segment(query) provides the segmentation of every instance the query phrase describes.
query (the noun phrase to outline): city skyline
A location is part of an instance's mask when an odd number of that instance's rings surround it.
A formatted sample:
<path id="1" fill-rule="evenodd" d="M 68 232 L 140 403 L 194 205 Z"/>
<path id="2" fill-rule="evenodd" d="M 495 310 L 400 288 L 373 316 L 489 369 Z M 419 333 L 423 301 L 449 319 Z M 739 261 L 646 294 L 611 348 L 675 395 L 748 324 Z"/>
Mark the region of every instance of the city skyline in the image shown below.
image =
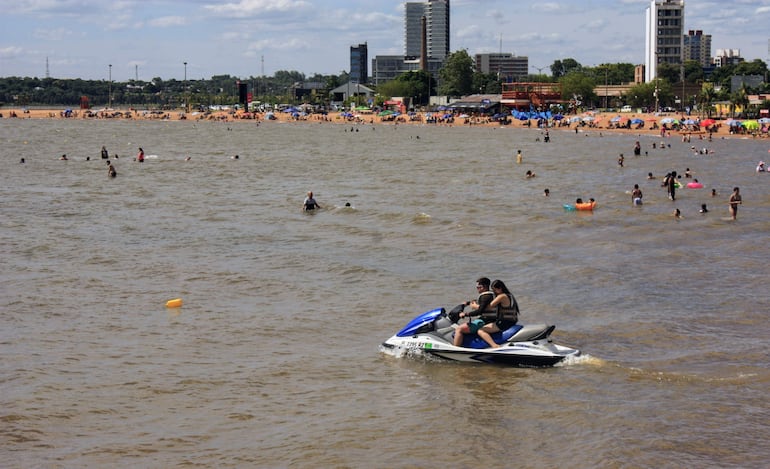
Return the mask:
<path id="1" fill-rule="evenodd" d="M 226 74 L 238 77 L 272 75 L 279 70 L 299 71 L 306 75 L 346 73 L 350 67 L 350 47 L 367 42 L 369 56 L 404 54 L 404 2 L 383 0 L 242 0 L 220 3 L 204 0 L 140 2 L 52 1 L 45 2 L 0 0 L 3 13 L 0 24 L 0 76 L 75 78 L 126 81 L 134 78 L 197 79 Z M 451 0 L 451 52 L 466 48 L 468 54 L 506 52 L 529 57 L 530 73 L 546 72 L 554 61 L 572 57 L 585 66 L 622 62 L 644 64 L 645 12 L 650 0 L 590 0 L 583 2 L 541 2 L 512 0 Z M 737 0 L 732 2 L 685 0 L 685 30 L 696 29 L 712 36 L 712 53 L 718 49 L 739 49 L 746 60 L 760 59 L 767 62 L 770 13 L 770 0 Z"/>

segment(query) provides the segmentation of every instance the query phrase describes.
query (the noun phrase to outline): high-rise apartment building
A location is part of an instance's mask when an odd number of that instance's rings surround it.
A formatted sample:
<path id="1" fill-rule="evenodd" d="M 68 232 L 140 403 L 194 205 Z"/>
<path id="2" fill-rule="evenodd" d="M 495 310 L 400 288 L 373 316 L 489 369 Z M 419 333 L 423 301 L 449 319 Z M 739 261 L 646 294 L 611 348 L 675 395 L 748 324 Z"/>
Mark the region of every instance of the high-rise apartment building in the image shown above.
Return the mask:
<path id="1" fill-rule="evenodd" d="M 367 43 L 364 43 L 357 46 L 350 46 L 350 81 L 355 83 L 366 84 L 368 80 L 368 50 Z"/>
<path id="2" fill-rule="evenodd" d="M 711 63 L 711 35 L 706 35 L 700 30 L 689 30 L 687 35 L 684 35 L 683 40 L 683 61 L 697 61 L 703 67 L 709 67 Z"/>
<path id="3" fill-rule="evenodd" d="M 682 64 L 683 54 L 684 18 L 684 0 L 652 0 L 646 11 L 645 58 L 645 71 L 646 81 L 653 81 L 657 76 L 657 65 L 661 63 Z"/>
<path id="4" fill-rule="evenodd" d="M 372 78 L 373 84 L 377 85 L 394 79 L 402 73 L 424 69 L 437 79 L 438 73 L 449 54 L 450 48 L 450 0 L 428 0 L 424 2 L 405 2 L 405 20 L 404 24 L 405 56 L 376 56 L 372 61 Z M 423 18 L 425 18 L 426 59 L 422 61 Z"/>
<path id="5" fill-rule="evenodd" d="M 426 33 L 427 49 L 428 58 L 443 60 L 449 55 L 450 49 L 450 0 L 427 0 L 427 2 L 406 2 L 405 7 L 405 54 L 407 58 L 420 56 L 422 43 L 422 17 L 426 18 L 427 29 Z"/>

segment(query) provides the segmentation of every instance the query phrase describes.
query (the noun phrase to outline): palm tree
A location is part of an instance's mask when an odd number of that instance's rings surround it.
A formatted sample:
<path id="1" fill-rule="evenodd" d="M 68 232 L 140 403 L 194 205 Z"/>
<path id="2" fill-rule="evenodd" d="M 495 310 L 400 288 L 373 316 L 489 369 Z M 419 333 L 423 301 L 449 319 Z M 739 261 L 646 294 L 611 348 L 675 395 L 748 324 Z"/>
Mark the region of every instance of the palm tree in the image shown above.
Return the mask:
<path id="1" fill-rule="evenodd" d="M 707 114 L 707 118 L 711 118 L 712 108 L 712 104 L 716 94 L 712 83 L 708 83 L 703 85 L 700 96 L 700 101 L 701 109 L 705 109 Z"/>
<path id="2" fill-rule="evenodd" d="M 735 112 L 737 107 L 740 106 L 743 111 L 745 112 L 749 103 L 748 95 L 744 83 L 741 88 L 731 95 L 730 100 L 732 113 L 732 117 L 735 117 Z"/>

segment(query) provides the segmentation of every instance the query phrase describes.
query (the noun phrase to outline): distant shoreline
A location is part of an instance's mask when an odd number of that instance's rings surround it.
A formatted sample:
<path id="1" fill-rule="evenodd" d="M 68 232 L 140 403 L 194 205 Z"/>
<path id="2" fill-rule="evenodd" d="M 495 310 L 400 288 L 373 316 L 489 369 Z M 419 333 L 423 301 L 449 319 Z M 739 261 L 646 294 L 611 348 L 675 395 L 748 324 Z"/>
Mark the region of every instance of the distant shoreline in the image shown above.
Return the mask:
<path id="1" fill-rule="evenodd" d="M 413 125 L 453 127 L 497 127 L 528 128 L 545 131 L 547 127 L 539 128 L 534 120 L 522 121 L 511 118 L 507 126 L 484 117 L 455 117 L 453 122 L 440 121 L 433 123 L 426 123 L 429 113 L 418 112 L 412 117 L 402 115 L 394 120 L 371 113 L 365 114 L 355 114 L 352 118 L 343 116 L 340 112 L 325 114 L 311 114 L 294 118 L 290 113 L 247 113 L 243 111 L 222 110 L 209 112 L 153 111 L 128 109 L 100 110 L 89 110 L 73 109 L 67 114 L 66 109 L 38 108 L 27 109 L 19 108 L 0 109 L 3 119 L 29 119 L 142 121 L 146 120 L 236 122 L 254 123 L 269 122 L 266 118 L 267 114 L 272 114 L 274 118 L 270 121 L 287 123 L 300 122 L 357 125 Z M 554 121 L 548 131 L 575 131 L 592 134 L 605 132 L 631 134 L 660 137 L 660 129 L 652 129 L 651 126 L 665 118 L 688 118 L 676 113 L 670 113 L 655 115 L 651 113 L 584 113 L 577 115 L 569 115 L 565 117 L 568 123 L 570 118 L 585 117 L 592 120 L 592 126 L 573 123 L 566 125 L 564 121 Z M 757 135 L 747 134 L 731 134 L 729 126 L 717 122 L 717 126 L 712 127 L 712 138 L 767 138 L 767 133 Z M 641 119 L 645 124 L 643 128 L 609 128 L 611 121 L 619 116 L 623 119 Z M 708 133 L 703 127 L 668 131 L 670 137 L 689 134 L 698 139 L 706 137 Z"/>

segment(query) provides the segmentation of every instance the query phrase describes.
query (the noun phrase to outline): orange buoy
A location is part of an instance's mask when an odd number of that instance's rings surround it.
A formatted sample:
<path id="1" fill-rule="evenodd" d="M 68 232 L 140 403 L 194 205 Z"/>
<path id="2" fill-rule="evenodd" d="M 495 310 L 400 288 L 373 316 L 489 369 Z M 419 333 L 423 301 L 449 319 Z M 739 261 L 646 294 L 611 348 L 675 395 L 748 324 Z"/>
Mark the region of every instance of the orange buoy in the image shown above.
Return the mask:
<path id="1" fill-rule="evenodd" d="M 177 299 L 168 300 L 166 303 L 166 307 L 169 308 L 174 308 L 181 307 L 183 303 L 181 298 L 175 298 Z"/>

